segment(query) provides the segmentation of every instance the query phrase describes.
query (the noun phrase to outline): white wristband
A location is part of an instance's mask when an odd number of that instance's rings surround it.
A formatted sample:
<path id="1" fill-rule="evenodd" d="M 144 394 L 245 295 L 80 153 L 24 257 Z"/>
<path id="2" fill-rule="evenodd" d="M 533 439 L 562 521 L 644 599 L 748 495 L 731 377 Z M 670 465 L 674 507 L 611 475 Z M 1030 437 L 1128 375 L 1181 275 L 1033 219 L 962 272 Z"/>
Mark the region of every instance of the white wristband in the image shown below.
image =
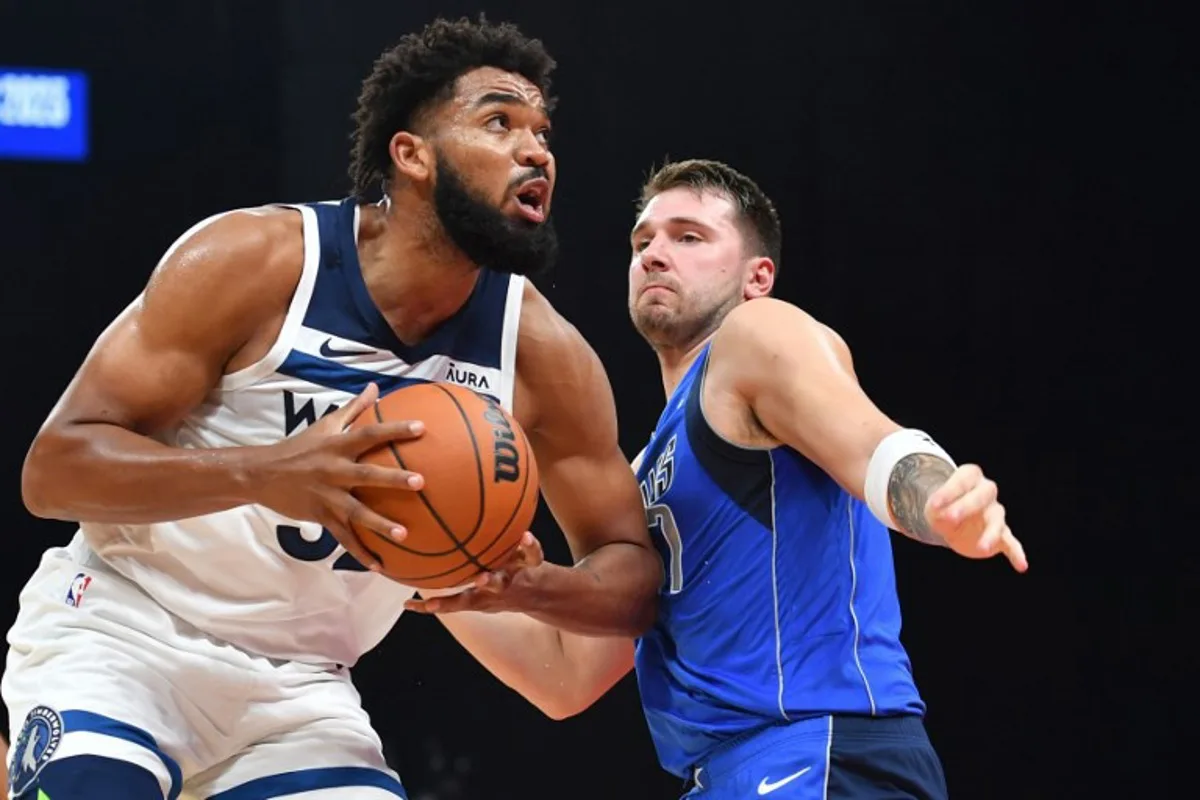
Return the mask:
<path id="1" fill-rule="evenodd" d="M 889 510 L 888 489 L 892 471 L 900 460 L 912 454 L 925 454 L 941 458 L 956 468 L 957 466 L 951 457 L 924 432 L 913 429 L 901 429 L 885 437 L 877 446 L 868 465 L 864 491 L 864 497 L 875 518 L 893 530 L 898 527 Z"/>

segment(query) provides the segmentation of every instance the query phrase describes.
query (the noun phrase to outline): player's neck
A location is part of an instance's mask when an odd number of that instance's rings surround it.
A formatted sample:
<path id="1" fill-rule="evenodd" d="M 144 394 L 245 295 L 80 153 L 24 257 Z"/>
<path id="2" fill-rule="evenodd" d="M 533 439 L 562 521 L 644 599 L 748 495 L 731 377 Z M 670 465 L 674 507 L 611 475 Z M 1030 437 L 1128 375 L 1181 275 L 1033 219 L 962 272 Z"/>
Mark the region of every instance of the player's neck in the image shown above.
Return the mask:
<path id="1" fill-rule="evenodd" d="M 457 312 L 468 301 L 480 270 L 448 240 L 435 219 L 426 219 L 428 208 L 402 208 L 394 202 L 388 205 L 365 206 L 362 211 L 358 242 L 358 249 L 364 282 L 373 301 L 403 343 L 413 346 L 426 337 L 431 330 Z"/>
<path id="2" fill-rule="evenodd" d="M 669 347 L 659 347 L 655 348 L 660 364 L 660 368 L 666 397 L 670 398 L 703 349 L 715 335 L 715 331 L 705 336 L 697 342 L 677 348 Z"/>

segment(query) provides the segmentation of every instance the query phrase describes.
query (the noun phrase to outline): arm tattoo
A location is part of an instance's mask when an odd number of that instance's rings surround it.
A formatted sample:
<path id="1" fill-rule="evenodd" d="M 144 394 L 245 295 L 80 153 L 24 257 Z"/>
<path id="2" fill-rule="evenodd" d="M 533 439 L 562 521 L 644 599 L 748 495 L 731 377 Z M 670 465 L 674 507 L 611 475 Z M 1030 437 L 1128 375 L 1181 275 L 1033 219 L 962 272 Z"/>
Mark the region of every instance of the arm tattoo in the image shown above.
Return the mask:
<path id="1" fill-rule="evenodd" d="M 951 464 L 935 456 L 924 454 L 912 454 L 901 459 L 894 467 L 889 478 L 888 491 L 889 506 L 893 517 L 900 527 L 900 532 L 918 541 L 933 545 L 945 545 L 944 539 L 930 528 L 924 514 L 925 505 L 930 495 L 948 479 L 954 470 Z"/>

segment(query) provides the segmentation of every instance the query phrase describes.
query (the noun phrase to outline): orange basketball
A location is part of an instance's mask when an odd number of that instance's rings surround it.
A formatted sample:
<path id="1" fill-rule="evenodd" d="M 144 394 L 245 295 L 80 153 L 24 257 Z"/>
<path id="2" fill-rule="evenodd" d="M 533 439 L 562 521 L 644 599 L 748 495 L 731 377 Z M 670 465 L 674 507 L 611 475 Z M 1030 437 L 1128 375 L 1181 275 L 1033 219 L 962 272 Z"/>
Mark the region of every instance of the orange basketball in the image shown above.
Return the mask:
<path id="1" fill-rule="evenodd" d="M 445 588 L 462 584 L 480 572 L 492 568 L 512 552 L 531 523 L 537 507 L 540 486 L 536 463 L 524 432 L 514 418 L 493 401 L 464 387 L 442 383 L 418 383 L 390 392 L 356 418 L 350 429 L 382 421 L 421 420 L 426 432 L 415 440 L 389 443 L 364 454 L 359 461 L 390 467 L 398 466 L 422 475 L 425 482 L 422 491 L 362 487 L 354 494 L 377 513 L 406 527 L 408 536 L 399 543 L 373 531 L 355 528 L 365 545 L 380 558 L 384 573 L 398 582 L 418 588 Z"/>

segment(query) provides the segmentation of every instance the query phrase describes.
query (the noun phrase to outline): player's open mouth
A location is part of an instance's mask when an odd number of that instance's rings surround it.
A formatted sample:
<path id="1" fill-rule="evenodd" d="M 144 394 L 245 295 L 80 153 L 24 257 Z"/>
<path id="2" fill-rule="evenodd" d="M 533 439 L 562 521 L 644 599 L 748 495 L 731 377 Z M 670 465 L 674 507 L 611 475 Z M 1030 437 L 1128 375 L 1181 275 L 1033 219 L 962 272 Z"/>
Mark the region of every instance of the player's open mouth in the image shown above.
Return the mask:
<path id="1" fill-rule="evenodd" d="M 535 223 L 543 223 L 546 217 L 545 210 L 550 188 L 548 181 L 544 179 L 536 179 L 527 182 L 518 187 L 515 193 L 516 204 L 518 212 L 521 216 Z"/>

